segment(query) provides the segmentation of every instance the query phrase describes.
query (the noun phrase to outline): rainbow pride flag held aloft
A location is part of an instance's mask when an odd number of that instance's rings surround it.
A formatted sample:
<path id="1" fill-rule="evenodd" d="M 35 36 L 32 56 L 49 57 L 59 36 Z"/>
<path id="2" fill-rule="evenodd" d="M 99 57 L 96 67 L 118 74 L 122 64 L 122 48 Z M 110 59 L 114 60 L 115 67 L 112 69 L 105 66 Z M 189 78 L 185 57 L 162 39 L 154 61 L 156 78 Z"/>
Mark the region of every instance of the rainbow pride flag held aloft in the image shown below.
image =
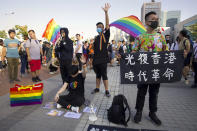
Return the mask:
<path id="1" fill-rule="evenodd" d="M 45 30 L 42 36 L 44 38 L 45 38 L 50 41 L 54 43 L 54 45 L 56 41 L 60 36 L 60 26 L 58 25 L 57 24 L 54 20 L 55 19 L 51 19 L 47 25 Z"/>
<path id="2" fill-rule="evenodd" d="M 43 99 L 43 83 L 39 83 L 39 84 L 24 86 L 23 86 L 16 84 L 15 87 L 11 88 L 10 89 L 10 104 L 12 107 L 15 106 L 21 106 L 28 105 L 41 104 Z"/>
<path id="3" fill-rule="evenodd" d="M 134 37 L 135 37 L 141 34 L 146 32 L 146 29 L 140 20 L 135 16 L 132 15 L 130 16 L 119 19 L 116 21 L 110 24 L 110 26 L 113 26 L 120 29 L 121 30 L 129 34 Z"/>

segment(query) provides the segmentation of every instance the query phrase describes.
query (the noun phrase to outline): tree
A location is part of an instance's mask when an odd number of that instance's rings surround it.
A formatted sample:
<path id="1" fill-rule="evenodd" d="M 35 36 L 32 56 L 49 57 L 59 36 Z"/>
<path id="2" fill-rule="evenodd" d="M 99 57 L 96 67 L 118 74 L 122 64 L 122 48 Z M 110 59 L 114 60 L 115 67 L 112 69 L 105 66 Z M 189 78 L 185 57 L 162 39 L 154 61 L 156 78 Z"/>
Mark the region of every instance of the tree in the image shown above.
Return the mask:
<path id="1" fill-rule="evenodd" d="M 28 30 L 27 32 L 28 26 L 26 25 L 22 26 L 18 25 L 15 25 L 16 35 L 16 37 L 20 39 L 20 37 L 21 35 L 24 40 L 24 36 L 27 36 L 28 34 Z"/>
<path id="2" fill-rule="evenodd" d="M 0 38 L 5 38 L 3 39 L 7 38 L 7 34 L 5 30 L 1 30 L 3 31 L 0 31 Z"/>

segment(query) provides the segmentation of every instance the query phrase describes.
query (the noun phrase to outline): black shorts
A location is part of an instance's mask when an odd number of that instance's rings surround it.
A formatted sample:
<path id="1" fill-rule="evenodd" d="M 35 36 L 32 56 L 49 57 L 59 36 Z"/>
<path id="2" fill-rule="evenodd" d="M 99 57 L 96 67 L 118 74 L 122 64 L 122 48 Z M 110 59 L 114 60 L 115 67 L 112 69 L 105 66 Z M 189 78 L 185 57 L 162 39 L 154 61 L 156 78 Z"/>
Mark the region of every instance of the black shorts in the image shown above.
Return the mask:
<path id="1" fill-rule="evenodd" d="M 108 80 L 107 73 L 107 63 L 102 63 L 104 64 L 98 64 L 93 66 L 94 71 L 96 75 L 96 78 L 101 79 L 101 76 L 103 80 Z"/>

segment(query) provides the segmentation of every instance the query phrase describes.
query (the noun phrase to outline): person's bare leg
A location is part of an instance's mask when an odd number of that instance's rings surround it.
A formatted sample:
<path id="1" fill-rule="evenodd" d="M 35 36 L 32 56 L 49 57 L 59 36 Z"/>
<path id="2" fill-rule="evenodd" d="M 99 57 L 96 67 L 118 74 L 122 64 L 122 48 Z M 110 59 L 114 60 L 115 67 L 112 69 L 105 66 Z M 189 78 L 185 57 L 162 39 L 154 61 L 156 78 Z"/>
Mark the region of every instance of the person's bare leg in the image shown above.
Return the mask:
<path id="1" fill-rule="evenodd" d="M 90 68 L 94 67 L 92 65 L 93 59 L 91 57 L 90 62 Z"/>
<path id="2" fill-rule="evenodd" d="M 113 58 L 110 63 L 111 67 L 113 64 Z"/>
<path id="3" fill-rule="evenodd" d="M 100 87 L 101 79 L 97 78 L 96 79 L 96 88 L 99 89 Z"/>
<path id="4" fill-rule="evenodd" d="M 189 66 L 185 66 L 183 70 L 183 76 L 185 80 L 185 84 L 187 84 L 188 86 L 189 82 L 189 81 L 187 77 L 188 73 L 190 69 L 189 70 Z"/>
<path id="5" fill-rule="evenodd" d="M 108 80 L 103 80 L 104 86 L 105 86 L 105 90 L 108 90 Z"/>
<path id="6" fill-rule="evenodd" d="M 108 98 L 109 97 L 111 96 L 109 92 L 108 85 L 108 80 L 103 80 L 103 81 L 105 88 L 105 94 Z"/>
<path id="7" fill-rule="evenodd" d="M 35 78 L 36 76 L 36 72 L 32 72 L 32 77 Z"/>
<path id="8" fill-rule="evenodd" d="M 183 70 L 183 74 L 184 78 L 188 78 L 187 77 L 189 71 L 189 67 L 187 66 L 185 66 Z"/>
<path id="9" fill-rule="evenodd" d="M 38 78 L 40 74 L 40 70 L 36 70 L 36 75 Z"/>

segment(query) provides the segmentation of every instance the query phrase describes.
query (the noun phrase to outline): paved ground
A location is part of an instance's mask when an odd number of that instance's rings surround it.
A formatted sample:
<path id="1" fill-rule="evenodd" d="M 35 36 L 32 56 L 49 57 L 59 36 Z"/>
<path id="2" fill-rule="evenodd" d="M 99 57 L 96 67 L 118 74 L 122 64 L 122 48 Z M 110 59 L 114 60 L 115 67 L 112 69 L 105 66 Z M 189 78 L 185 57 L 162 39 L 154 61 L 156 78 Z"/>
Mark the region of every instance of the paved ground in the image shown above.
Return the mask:
<path id="1" fill-rule="evenodd" d="M 89 114 L 83 113 L 82 117 L 78 120 L 65 118 L 63 116 L 59 117 L 50 117 L 45 114 L 50 110 L 42 109 L 41 105 L 18 107 L 11 108 L 9 105 L 9 94 L 0 97 L 0 131 L 13 131 L 11 130 L 18 131 L 24 130 L 31 131 L 82 131 L 86 131 L 89 124 L 105 125 L 112 126 L 116 126 L 123 127 L 118 125 L 108 122 L 107 117 L 107 110 L 110 106 L 114 95 L 116 95 L 120 93 L 125 95 L 127 98 L 132 111 L 132 118 L 128 125 L 128 128 L 141 129 L 170 130 L 169 131 L 197 131 L 197 101 L 197 89 L 192 89 L 184 85 L 183 81 L 177 83 L 171 84 L 162 84 L 160 90 L 158 108 L 159 106 L 158 116 L 162 119 L 163 125 L 159 127 L 155 125 L 149 120 L 148 115 L 148 93 L 147 95 L 143 115 L 142 122 L 139 124 L 135 124 L 132 120 L 135 113 L 135 109 L 136 91 L 137 93 L 136 85 L 120 85 L 119 76 L 119 67 L 109 67 L 108 72 L 110 89 L 112 96 L 111 98 L 106 98 L 104 95 L 104 88 L 102 84 L 100 93 L 93 95 L 90 94 L 91 90 L 95 88 L 95 75 L 92 70 L 88 73 L 85 85 L 85 90 L 86 98 L 89 99 L 94 106 L 98 108 L 96 113 L 98 118 L 97 122 L 90 122 L 88 119 Z M 43 81 L 44 85 L 44 103 L 52 101 L 54 96 L 56 92 L 61 86 L 61 80 L 59 75 Z"/>

